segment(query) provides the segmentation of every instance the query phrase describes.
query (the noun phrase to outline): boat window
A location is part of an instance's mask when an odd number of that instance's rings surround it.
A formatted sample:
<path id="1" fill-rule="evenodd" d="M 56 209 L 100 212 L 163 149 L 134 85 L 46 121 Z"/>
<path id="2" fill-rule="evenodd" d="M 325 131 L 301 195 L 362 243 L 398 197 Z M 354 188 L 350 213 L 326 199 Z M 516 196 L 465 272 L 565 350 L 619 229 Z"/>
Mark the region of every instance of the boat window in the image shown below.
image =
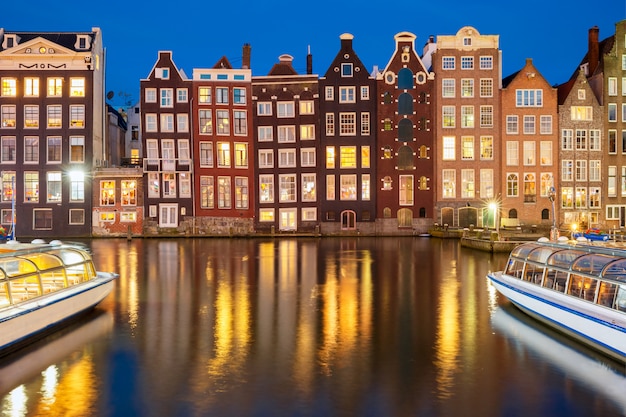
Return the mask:
<path id="1" fill-rule="evenodd" d="M 522 278 L 522 273 L 524 266 L 525 263 L 523 261 L 517 260 L 510 258 L 505 271 L 505 274 L 512 276 L 516 278 Z"/>
<path id="2" fill-rule="evenodd" d="M 523 244 L 518 246 L 513 249 L 511 253 L 511 257 L 521 258 L 526 259 L 526 258 L 531 251 L 539 247 L 541 247 L 536 244 L 532 243 L 526 243 L 528 244 Z"/>
<path id="3" fill-rule="evenodd" d="M 51 253 L 57 256 L 62 259 L 63 263 L 66 265 L 71 265 L 81 263 L 88 259 L 87 254 L 75 249 L 69 248 L 63 248 L 59 250 L 51 251 Z"/>
<path id="4" fill-rule="evenodd" d="M 29 274 L 37 272 L 37 269 L 33 263 L 25 259 L 24 259 L 10 257 L 0 260 L 0 269 L 2 269 L 7 276 L 12 277 L 21 275 L 25 274 Z"/>
<path id="5" fill-rule="evenodd" d="M 582 286 L 581 298 L 584 298 L 585 300 L 593 302 L 595 300 L 596 290 L 598 286 L 598 280 L 594 278 L 588 277 L 584 277 L 583 281 Z"/>
<path id="6" fill-rule="evenodd" d="M 626 285 L 619 285 L 615 302 L 615 308 L 616 308 L 621 311 L 626 311 Z"/>
<path id="7" fill-rule="evenodd" d="M 555 291 L 564 292 L 566 286 L 568 273 L 563 271 L 558 271 L 552 270 L 549 275 L 554 273 L 552 282 L 550 283 L 547 279 L 544 285 L 548 288 L 554 289 Z"/>
<path id="8" fill-rule="evenodd" d="M 612 283 L 608 282 L 601 282 L 599 292 L 598 299 L 597 303 L 604 306 L 612 308 L 614 304 L 615 294 L 616 294 L 617 284 Z"/>
<path id="9" fill-rule="evenodd" d="M 528 260 L 535 261 L 541 263 L 545 263 L 548 257 L 555 252 L 555 248 L 545 247 L 539 247 L 541 248 L 534 249 L 528 256 Z"/>
<path id="10" fill-rule="evenodd" d="M 562 268 L 569 269 L 573 262 L 580 256 L 586 254 L 586 252 L 575 250 L 563 250 L 554 253 L 548 260 L 549 265 L 557 266 Z"/>
<path id="11" fill-rule="evenodd" d="M 526 263 L 526 270 L 524 280 L 537 284 L 540 284 L 543 276 L 543 272 L 544 268 L 540 266 L 530 263 Z"/>
<path id="12" fill-rule="evenodd" d="M 20 256 L 33 262 L 39 270 L 45 270 L 57 268 L 62 267 L 63 265 L 60 258 L 54 256 L 47 253 L 35 253 L 31 254 L 22 255 Z"/>
<path id="13" fill-rule="evenodd" d="M 613 256 L 598 254 L 590 254 L 579 257 L 572 266 L 572 270 L 586 273 L 590 274 L 599 275 L 603 268 L 609 263 L 615 260 Z"/>
<path id="14" fill-rule="evenodd" d="M 609 264 L 605 269 L 602 275 L 604 278 L 613 279 L 611 280 L 626 282 L 626 259 L 621 259 L 617 261 Z"/>
<path id="15" fill-rule="evenodd" d="M 571 274 L 570 277 L 569 289 L 568 289 L 567 293 L 574 296 L 579 297 L 581 296 L 581 293 L 583 285 L 583 277 L 579 275 L 575 274 Z"/>

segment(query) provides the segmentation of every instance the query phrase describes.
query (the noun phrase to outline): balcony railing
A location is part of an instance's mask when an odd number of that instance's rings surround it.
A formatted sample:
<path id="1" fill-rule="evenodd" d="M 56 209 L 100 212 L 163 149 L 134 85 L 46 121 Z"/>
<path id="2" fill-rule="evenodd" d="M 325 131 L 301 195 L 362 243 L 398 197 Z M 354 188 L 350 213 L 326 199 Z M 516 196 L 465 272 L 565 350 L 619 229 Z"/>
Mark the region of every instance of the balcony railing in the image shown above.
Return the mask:
<path id="1" fill-rule="evenodd" d="M 191 172 L 193 167 L 191 159 L 175 159 L 153 158 L 143 158 L 143 172 Z"/>

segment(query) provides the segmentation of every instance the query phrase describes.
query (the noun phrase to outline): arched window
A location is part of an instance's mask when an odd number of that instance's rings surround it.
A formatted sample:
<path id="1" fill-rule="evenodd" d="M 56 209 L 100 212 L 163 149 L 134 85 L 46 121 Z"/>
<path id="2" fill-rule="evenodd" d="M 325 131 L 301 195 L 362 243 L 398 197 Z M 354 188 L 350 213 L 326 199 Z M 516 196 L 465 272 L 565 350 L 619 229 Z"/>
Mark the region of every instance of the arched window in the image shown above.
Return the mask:
<path id="1" fill-rule="evenodd" d="M 408 142 L 412 140 L 413 136 L 413 125 L 411 121 L 405 118 L 400 120 L 398 124 L 398 140 L 404 142 Z"/>
<path id="2" fill-rule="evenodd" d="M 421 145 L 419 149 L 419 159 L 428 158 L 428 150 L 427 146 L 423 145 Z"/>
<path id="3" fill-rule="evenodd" d="M 392 129 L 392 123 L 390 118 L 385 118 L 384 121 L 384 130 L 387 131 L 391 131 Z"/>
<path id="4" fill-rule="evenodd" d="M 407 68 L 402 68 L 398 73 L 398 88 L 401 89 L 412 89 L 413 87 L 413 74 L 411 70 Z"/>
<path id="5" fill-rule="evenodd" d="M 518 197 L 519 195 L 519 184 L 518 175 L 516 174 L 509 174 L 507 177 L 507 197 Z"/>
<path id="6" fill-rule="evenodd" d="M 414 163 L 413 152 L 410 147 L 405 145 L 400 147 L 398 151 L 398 169 L 403 170 L 414 169 Z"/>
<path id="7" fill-rule="evenodd" d="M 392 180 L 390 176 L 385 176 L 383 179 L 383 190 L 391 190 L 392 188 Z"/>
<path id="8" fill-rule="evenodd" d="M 413 97 L 408 93 L 401 93 L 398 99 L 398 113 L 401 115 L 413 115 Z"/>
<path id="9" fill-rule="evenodd" d="M 428 188 L 428 183 L 427 178 L 426 176 L 422 176 L 419 178 L 419 182 L 418 189 L 421 190 L 427 190 Z"/>
<path id="10" fill-rule="evenodd" d="M 391 216 L 391 209 L 389 207 L 385 207 L 383 210 L 383 217 L 386 218 L 390 218 Z"/>
<path id="11" fill-rule="evenodd" d="M 543 209 L 541 213 L 541 216 L 542 220 L 549 220 L 550 218 L 550 211 L 547 209 Z"/>
<path id="12" fill-rule="evenodd" d="M 389 146 L 385 146 L 383 149 L 383 158 L 386 159 L 391 159 L 392 157 L 392 151 L 390 147 Z"/>
<path id="13" fill-rule="evenodd" d="M 419 210 L 419 217 L 422 218 L 426 218 L 426 209 L 425 207 L 421 207 Z"/>
<path id="14" fill-rule="evenodd" d="M 517 219 L 517 214 L 518 216 L 517 210 L 513 208 L 514 209 L 510 209 L 508 213 L 508 217 L 512 219 Z"/>
<path id="15" fill-rule="evenodd" d="M 391 104 L 393 100 L 392 96 L 390 92 L 385 92 L 383 98 L 384 105 L 385 104 Z"/>

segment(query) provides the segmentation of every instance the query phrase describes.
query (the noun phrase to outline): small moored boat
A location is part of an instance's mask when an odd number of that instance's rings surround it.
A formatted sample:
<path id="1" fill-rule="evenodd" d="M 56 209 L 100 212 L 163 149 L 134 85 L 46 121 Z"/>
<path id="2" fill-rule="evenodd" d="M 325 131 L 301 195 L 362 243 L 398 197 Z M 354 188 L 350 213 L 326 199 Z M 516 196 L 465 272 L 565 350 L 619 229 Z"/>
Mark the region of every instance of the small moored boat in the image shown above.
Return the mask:
<path id="1" fill-rule="evenodd" d="M 588 244 L 562 238 L 557 242 L 543 238 L 538 241 L 521 244 L 512 250 L 504 271 L 488 273 L 488 278 L 498 291 L 524 312 L 602 352 L 620 362 L 626 363 L 626 247 L 613 242 Z"/>
<path id="2" fill-rule="evenodd" d="M 0 245 L 0 357 L 26 344 L 37 335 L 52 329 L 59 324 L 93 308 L 111 292 L 118 274 L 96 271 L 91 256 L 84 248 L 55 241 L 48 243 L 19 243 L 14 240 Z"/>
<path id="3" fill-rule="evenodd" d="M 607 233 L 600 230 L 596 228 L 591 228 L 583 232 L 578 232 L 572 233 L 572 237 L 575 238 L 583 237 L 589 240 L 594 241 L 608 241 L 610 237 Z"/>

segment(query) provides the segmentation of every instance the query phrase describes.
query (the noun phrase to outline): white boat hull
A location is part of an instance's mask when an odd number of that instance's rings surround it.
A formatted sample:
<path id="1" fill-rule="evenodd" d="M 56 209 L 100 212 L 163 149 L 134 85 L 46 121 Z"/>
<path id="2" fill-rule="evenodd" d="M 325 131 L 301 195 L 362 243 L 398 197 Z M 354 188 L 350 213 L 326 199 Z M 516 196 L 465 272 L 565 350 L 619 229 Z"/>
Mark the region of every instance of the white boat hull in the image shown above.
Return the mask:
<path id="1" fill-rule="evenodd" d="M 626 363 L 626 315 L 621 312 L 550 290 L 538 286 L 497 272 L 488 274 L 489 279 L 498 291 L 515 305 L 528 314 L 557 329 L 579 340 L 617 360 Z"/>
<path id="2" fill-rule="evenodd" d="M 0 356 L 7 354 L 26 343 L 32 337 L 93 308 L 99 303 L 113 290 L 116 274 L 98 272 L 98 276 L 92 280 L 34 299 L 30 302 L 23 303 L 0 310 Z"/>

